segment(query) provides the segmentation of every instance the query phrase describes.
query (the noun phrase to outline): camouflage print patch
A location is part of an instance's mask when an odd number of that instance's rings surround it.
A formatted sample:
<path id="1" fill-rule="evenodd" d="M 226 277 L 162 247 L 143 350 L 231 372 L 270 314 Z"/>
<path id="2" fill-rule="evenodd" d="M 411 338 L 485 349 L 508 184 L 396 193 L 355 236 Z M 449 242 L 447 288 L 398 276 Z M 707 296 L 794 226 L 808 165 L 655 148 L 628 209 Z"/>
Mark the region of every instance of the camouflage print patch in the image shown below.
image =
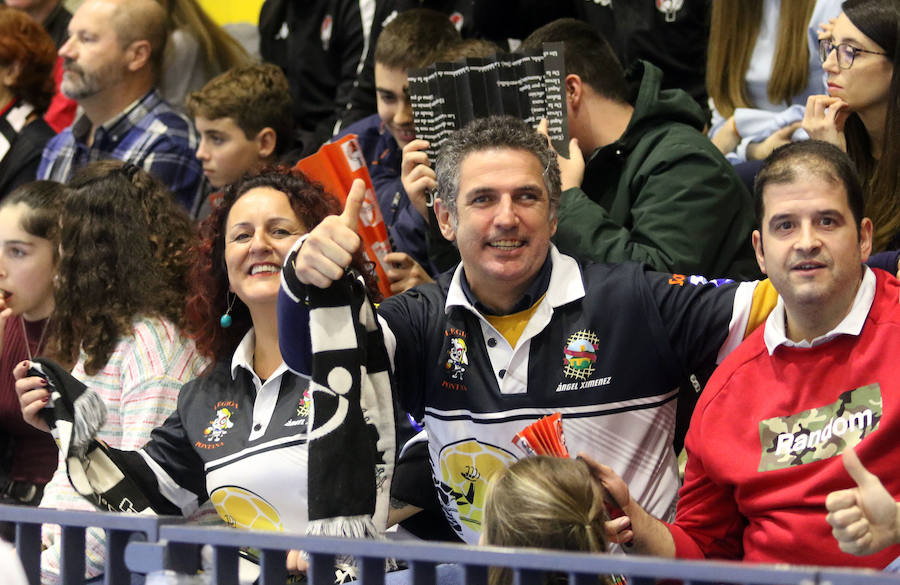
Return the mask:
<path id="1" fill-rule="evenodd" d="M 841 454 L 845 448 L 857 445 L 866 436 L 877 429 L 882 416 L 883 403 L 879 384 L 875 383 L 842 393 L 836 402 L 789 416 L 771 418 L 760 422 L 759 427 L 762 452 L 758 472 L 783 469 L 829 458 Z"/>

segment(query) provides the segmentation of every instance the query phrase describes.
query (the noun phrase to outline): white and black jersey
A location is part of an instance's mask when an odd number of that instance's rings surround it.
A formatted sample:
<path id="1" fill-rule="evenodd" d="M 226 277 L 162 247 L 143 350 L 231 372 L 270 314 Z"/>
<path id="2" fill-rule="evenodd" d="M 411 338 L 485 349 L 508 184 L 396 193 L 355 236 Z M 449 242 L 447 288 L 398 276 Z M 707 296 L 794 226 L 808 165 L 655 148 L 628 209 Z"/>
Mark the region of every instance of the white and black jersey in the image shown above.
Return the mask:
<path id="1" fill-rule="evenodd" d="M 565 439 L 572 454 L 582 451 L 614 468 L 630 487 L 632 496 L 655 517 L 671 518 L 679 483 L 672 443 L 679 386 L 692 373 L 715 365 L 722 346 L 733 346 L 743 335 L 753 284 L 707 283 L 703 278 L 650 272 L 638 264 L 583 265 L 551 248 L 552 269 L 547 290 L 514 348 L 468 301 L 460 285 L 461 269 L 443 275 L 436 284 L 424 285 L 385 300 L 378 308 L 402 407 L 426 423 L 434 482 L 449 522 L 466 542 L 476 543 L 480 534 L 485 488 L 492 473 L 520 457 L 511 440 L 516 433 L 539 418 L 557 411 L 562 413 Z M 285 310 L 280 317 L 280 330 L 289 331 L 289 316 Z M 297 284 L 285 270 L 285 287 Z M 299 290 L 280 299 L 303 297 Z M 292 341 L 283 335 L 282 347 Z"/>
<path id="2" fill-rule="evenodd" d="M 156 512 L 187 515 L 209 498 L 222 518 L 229 524 L 249 529 L 305 531 L 307 521 L 307 424 L 309 412 L 308 378 L 290 372 L 283 363 L 266 381 L 260 380 L 248 365 L 252 361 L 252 330 L 238 348 L 233 362 L 219 361 L 210 373 L 186 384 L 179 395 L 177 409 L 162 426 L 152 432 L 150 441 L 138 452 L 111 451 L 110 455 L 125 475 L 142 493 Z M 241 356 L 249 349 L 250 361 Z"/>

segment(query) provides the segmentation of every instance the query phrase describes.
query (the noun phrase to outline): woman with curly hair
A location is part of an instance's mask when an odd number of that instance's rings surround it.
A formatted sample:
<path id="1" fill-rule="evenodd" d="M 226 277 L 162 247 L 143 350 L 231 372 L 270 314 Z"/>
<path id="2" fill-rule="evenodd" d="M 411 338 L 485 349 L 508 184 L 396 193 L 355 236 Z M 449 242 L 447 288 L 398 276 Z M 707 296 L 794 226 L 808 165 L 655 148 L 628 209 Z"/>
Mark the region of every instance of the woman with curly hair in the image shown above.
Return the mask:
<path id="1" fill-rule="evenodd" d="M 173 290 L 173 273 L 185 272 L 184 261 L 191 238 L 189 221 L 170 195 L 158 182 L 136 166 L 122 163 L 93 163 L 74 179 L 60 213 L 59 258 L 55 291 L 53 354 L 64 363 L 75 363 L 71 374 L 101 396 L 108 412 L 106 423 L 100 430 L 97 438 L 118 449 L 137 449 L 147 441 L 153 428 L 161 424 L 174 409 L 181 385 L 199 374 L 207 364 L 191 340 L 180 331 L 187 292 L 184 280 Z M 42 507 L 93 510 L 92 505 L 70 486 L 62 455 L 54 476 L 46 487 Z M 57 582 L 60 560 L 59 529 L 47 527 L 44 532 L 45 549 L 42 555 L 42 583 Z M 105 543 L 102 531 L 92 530 L 88 532 L 86 566 L 89 577 L 102 573 Z M 17 378 L 24 374 L 26 365 L 20 362 L 13 371 Z"/>
<path id="2" fill-rule="evenodd" d="M 34 180 L 45 144 L 55 133 L 42 117 L 49 105 L 55 91 L 52 73 L 56 58 L 56 48 L 51 38 L 39 23 L 20 10 L 0 6 L 0 199 L 21 184 Z"/>
<path id="3" fill-rule="evenodd" d="M 275 167 L 246 176 L 226 188 L 222 201 L 201 225 L 201 241 L 195 250 L 187 310 L 188 329 L 200 352 L 214 362 L 205 375 L 186 384 L 179 395 L 176 412 L 151 434 L 150 441 L 137 453 L 110 443 L 109 456 L 135 487 L 134 501 L 145 501 L 158 514 L 190 514 L 209 499 L 225 522 L 241 528 L 304 531 L 308 522 L 306 430 L 310 407 L 307 376 L 289 371 L 279 349 L 276 310 L 283 261 L 296 240 L 328 215 L 340 212 L 340 203 L 298 171 Z M 47 395 L 38 378 L 25 378 L 16 383 L 26 420 L 39 428 L 48 429 L 37 415 Z M 288 555 L 288 568 L 296 573 L 306 567 L 298 552 Z M 263 517 L 249 513 L 248 499 L 270 512 Z M 354 264 L 366 273 L 361 255 Z M 16 375 L 23 376 L 26 369 L 17 366 Z"/>

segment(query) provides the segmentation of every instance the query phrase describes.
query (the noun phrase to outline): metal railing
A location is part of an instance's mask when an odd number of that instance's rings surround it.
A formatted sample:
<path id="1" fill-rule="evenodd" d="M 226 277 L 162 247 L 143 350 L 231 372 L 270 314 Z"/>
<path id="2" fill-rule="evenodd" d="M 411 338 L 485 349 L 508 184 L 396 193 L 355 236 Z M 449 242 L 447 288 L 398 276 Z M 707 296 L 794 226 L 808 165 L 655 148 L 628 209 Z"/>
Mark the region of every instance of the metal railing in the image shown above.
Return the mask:
<path id="1" fill-rule="evenodd" d="M 508 567 L 514 571 L 514 585 L 541 585 L 545 572 L 568 574 L 572 585 L 597 585 L 597 575 L 623 574 L 631 585 L 646 585 L 660 580 L 681 581 L 687 585 L 705 583 L 776 585 L 900 585 L 900 575 L 875 571 L 826 567 L 758 565 L 715 561 L 676 561 L 647 557 L 629 557 L 487 547 L 391 540 L 379 541 L 310 537 L 280 533 L 247 531 L 218 527 L 184 525 L 182 518 L 70 511 L 0 506 L 0 520 L 16 523 L 16 547 L 30 583 L 40 583 L 40 524 L 59 524 L 62 529 L 61 581 L 66 585 L 82 584 L 84 569 L 84 528 L 97 526 L 107 532 L 105 584 L 129 584 L 131 571 L 140 574 L 169 568 L 193 574 L 199 567 L 199 548 L 209 544 L 213 549 L 211 582 L 217 585 L 237 585 L 239 549 L 250 546 L 261 551 L 259 585 L 284 585 L 286 577 L 285 561 L 288 550 L 305 550 L 309 555 L 308 582 L 314 585 L 330 585 L 334 582 L 334 558 L 348 555 L 356 558 L 359 580 L 367 585 L 421 585 L 446 584 L 487 585 L 489 566 Z M 385 574 L 386 559 L 402 561 L 408 569 Z"/>

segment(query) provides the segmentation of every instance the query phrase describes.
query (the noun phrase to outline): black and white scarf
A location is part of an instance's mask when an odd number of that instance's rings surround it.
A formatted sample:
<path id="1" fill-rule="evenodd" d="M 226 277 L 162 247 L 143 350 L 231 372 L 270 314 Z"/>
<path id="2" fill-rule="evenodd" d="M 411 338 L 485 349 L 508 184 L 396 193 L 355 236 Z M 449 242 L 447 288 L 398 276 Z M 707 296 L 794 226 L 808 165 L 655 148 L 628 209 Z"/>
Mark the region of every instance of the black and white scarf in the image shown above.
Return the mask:
<path id="1" fill-rule="evenodd" d="M 307 533 L 313 535 L 368 537 L 381 537 L 387 521 L 390 487 L 396 453 L 392 381 L 389 360 L 373 306 L 361 281 L 348 274 L 327 289 L 306 287 L 306 299 L 310 312 L 309 324 L 312 355 L 312 379 L 310 385 L 312 409 L 308 434 L 309 447 L 308 474 L 309 523 Z"/>

